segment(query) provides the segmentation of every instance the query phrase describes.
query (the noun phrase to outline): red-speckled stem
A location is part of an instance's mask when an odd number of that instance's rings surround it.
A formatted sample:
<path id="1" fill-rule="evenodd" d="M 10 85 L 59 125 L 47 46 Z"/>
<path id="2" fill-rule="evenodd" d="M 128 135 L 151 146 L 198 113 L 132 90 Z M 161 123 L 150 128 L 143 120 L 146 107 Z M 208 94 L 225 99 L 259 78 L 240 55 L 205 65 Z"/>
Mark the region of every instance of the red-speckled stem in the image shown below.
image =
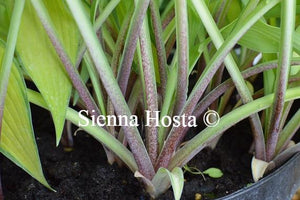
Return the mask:
<path id="1" fill-rule="evenodd" d="M 189 50 L 188 43 L 189 45 L 188 36 L 188 23 L 187 8 L 187 4 L 186 0 L 176 0 L 175 3 L 175 9 L 176 17 L 175 15 L 176 23 L 176 32 L 177 40 L 178 62 L 178 70 L 177 89 L 176 102 L 175 104 L 174 115 L 178 115 L 182 110 L 186 101 L 187 97 L 188 87 L 188 78 L 189 54 Z"/>
<path id="2" fill-rule="evenodd" d="M 124 52 L 121 59 L 118 76 L 118 82 L 121 90 L 124 96 L 125 96 L 126 91 L 131 70 L 131 66 L 133 61 L 135 50 L 136 50 L 137 42 L 142 25 L 149 3 L 150 0 L 140 0 L 137 5 L 132 18 L 129 28 L 124 48 Z"/>
<path id="3" fill-rule="evenodd" d="M 164 99 L 166 87 L 167 78 L 166 71 L 167 63 L 165 47 L 162 37 L 162 28 L 160 16 L 158 7 L 155 0 L 150 0 L 150 6 L 151 16 L 153 27 L 154 34 L 155 38 L 156 48 L 158 59 L 159 70 L 161 90 L 162 98 Z"/>
<path id="4" fill-rule="evenodd" d="M 155 117 L 155 114 L 158 110 L 157 93 L 153 58 L 152 56 L 152 52 L 150 36 L 148 27 L 147 18 L 144 21 L 141 31 L 139 39 L 140 39 L 140 43 L 142 59 L 143 71 L 145 84 L 146 104 L 147 109 L 150 113 L 150 117 L 153 118 Z M 154 165 L 158 154 L 158 131 L 154 121 L 155 120 L 151 120 L 149 125 L 146 126 L 146 146 L 151 160 Z"/>

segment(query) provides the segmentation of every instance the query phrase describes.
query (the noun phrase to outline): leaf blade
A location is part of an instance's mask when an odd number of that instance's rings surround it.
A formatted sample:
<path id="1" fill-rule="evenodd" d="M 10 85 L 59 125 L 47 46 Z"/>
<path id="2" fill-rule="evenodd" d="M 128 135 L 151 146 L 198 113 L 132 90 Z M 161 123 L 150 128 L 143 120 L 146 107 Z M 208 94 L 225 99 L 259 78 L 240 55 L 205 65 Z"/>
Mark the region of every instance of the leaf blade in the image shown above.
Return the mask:
<path id="1" fill-rule="evenodd" d="M 26 1 L 25 7 L 20 28 L 20 32 L 17 44 L 17 49 L 25 69 L 43 96 L 49 107 L 52 115 L 55 126 L 57 142 L 57 145 L 60 139 L 65 119 L 65 115 L 71 92 L 71 83 L 65 71 L 63 66 L 52 45 L 30 2 Z M 76 27 L 69 13 L 62 2 L 57 0 L 53 1 L 48 0 L 44 2 L 58 34 L 73 63 L 75 63 L 78 48 L 79 36 Z"/>
<path id="2" fill-rule="evenodd" d="M 28 100 L 25 91 L 25 84 L 23 79 L 20 73 L 14 64 L 13 64 L 10 75 L 4 109 L 2 128 L 1 138 L 0 145 L 0 152 L 20 167 L 37 180 L 51 190 L 51 188 L 44 177 L 35 140 L 31 122 L 31 117 Z M 0 47 L 0 60 L 2 60 L 3 53 L 4 51 L 3 47 Z"/>

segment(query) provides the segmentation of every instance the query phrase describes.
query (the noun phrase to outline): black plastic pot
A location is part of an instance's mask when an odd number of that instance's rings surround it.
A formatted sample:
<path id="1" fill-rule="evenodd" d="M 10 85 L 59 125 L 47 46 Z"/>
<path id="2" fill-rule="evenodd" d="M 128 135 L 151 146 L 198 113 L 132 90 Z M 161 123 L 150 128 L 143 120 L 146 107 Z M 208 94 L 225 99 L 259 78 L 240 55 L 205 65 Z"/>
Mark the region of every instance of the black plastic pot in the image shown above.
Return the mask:
<path id="1" fill-rule="evenodd" d="M 218 200 L 291 200 L 294 194 L 300 186 L 300 152 L 299 154 L 294 155 L 291 159 L 275 171 L 251 186 L 241 189 L 236 192 L 224 197 L 217 199 Z"/>

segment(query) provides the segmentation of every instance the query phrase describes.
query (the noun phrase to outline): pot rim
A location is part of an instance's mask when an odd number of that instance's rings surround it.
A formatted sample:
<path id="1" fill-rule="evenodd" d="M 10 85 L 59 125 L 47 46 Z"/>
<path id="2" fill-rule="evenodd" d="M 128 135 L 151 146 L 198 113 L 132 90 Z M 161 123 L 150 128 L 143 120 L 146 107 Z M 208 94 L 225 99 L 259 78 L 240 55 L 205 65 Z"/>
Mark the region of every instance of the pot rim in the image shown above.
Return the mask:
<path id="1" fill-rule="evenodd" d="M 249 192 L 258 188 L 262 185 L 266 184 L 274 178 L 275 179 L 277 178 L 278 174 L 283 173 L 287 169 L 285 168 L 293 167 L 295 161 L 300 160 L 300 152 L 299 152 L 295 154 L 289 159 L 289 160 L 282 165 L 276 169 L 271 173 L 264 177 L 260 180 L 258 182 L 254 183 L 247 187 L 244 187 L 230 194 L 216 199 L 217 200 L 221 200 L 230 199 L 245 194 L 245 195 Z M 294 186 L 293 187 L 291 190 L 292 196 L 300 186 L 300 181 L 299 179 L 298 184 L 293 183 L 289 183 Z"/>

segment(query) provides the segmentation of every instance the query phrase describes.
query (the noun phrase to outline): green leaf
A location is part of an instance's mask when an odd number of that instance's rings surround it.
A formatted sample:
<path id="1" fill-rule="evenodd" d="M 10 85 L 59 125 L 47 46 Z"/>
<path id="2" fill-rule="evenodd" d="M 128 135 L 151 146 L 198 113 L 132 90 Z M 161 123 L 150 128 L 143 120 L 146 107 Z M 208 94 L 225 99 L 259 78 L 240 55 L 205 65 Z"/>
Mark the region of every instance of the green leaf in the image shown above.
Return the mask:
<path id="1" fill-rule="evenodd" d="M 281 4 L 279 4 L 276 6 L 268 12 L 266 13 L 264 17 L 267 18 L 271 18 L 280 17 L 281 15 Z M 300 12 L 300 1 L 298 0 L 297 0 L 296 7 L 296 13 L 299 14 Z"/>
<path id="2" fill-rule="evenodd" d="M 279 48 L 280 29 L 276 27 L 268 25 L 261 21 L 256 22 L 239 41 L 238 43 L 248 48 L 259 52 L 270 53 L 278 52 Z M 235 25 L 235 21 L 225 27 L 222 31 L 223 36 L 227 36 Z"/>
<path id="3" fill-rule="evenodd" d="M 87 68 L 85 64 L 83 64 L 80 72 L 80 76 L 84 83 L 86 84 L 89 79 L 89 74 Z M 79 94 L 77 90 L 75 89 L 74 88 L 73 102 L 73 106 L 77 106 L 75 105 L 77 104 L 80 97 L 79 98 Z"/>
<path id="4" fill-rule="evenodd" d="M 280 28 L 269 25 L 264 22 L 260 20 L 251 27 L 250 28 L 241 38 L 237 43 L 248 48 L 255 51 L 265 53 L 275 53 L 279 52 L 280 34 L 281 36 Z M 293 42 L 294 50 L 298 53 L 300 53 L 300 33 L 297 31 L 295 31 L 293 37 Z M 235 25 L 236 21 L 235 21 L 225 27 L 221 30 L 223 37 L 226 38 L 231 32 Z M 201 44 L 198 51 L 202 53 L 203 44 L 202 46 Z M 206 39 L 205 43 L 209 43 L 210 39 L 211 38 L 207 39 Z"/>
<path id="5" fill-rule="evenodd" d="M 296 74 L 300 73 L 300 65 L 296 65 L 298 66 L 293 66 L 295 67 L 291 68 L 290 75 L 298 75 Z"/>
<path id="6" fill-rule="evenodd" d="M 59 142 L 61 135 L 65 119 L 65 115 L 71 92 L 71 84 L 65 71 L 63 66 L 52 45 L 29 0 L 26 3 L 22 19 L 17 45 L 17 50 L 24 66 L 27 72 L 38 88 L 50 109 L 54 122 L 56 131 L 57 143 Z M 47 9 L 61 41 L 73 63 L 75 63 L 78 47 L 79 37 L 76 26 L 70 14 L 61 0 L 45 0 L 44 3 Z"/>
<path id="7" fill-rule="evenodd" d="M 96 18 L 97 13 L 99 5 L 100 0 L 99 2 L 99 0 L 94 0 L 96 1 L 93 1 L 91 6 L 90 13 L 91 22 L 94 23 L 94 21 Z"/>
<path id="8" fill-rule="evenodd" d="M 163 37 L 164 44 L 166 44 L 172 34 L 175 30 L 175 19 L 172 19 L 172 20 L 167 26 L 163 32 L 162 39 Z"/>
<path id="9" fill-rule="evenodd" d="M 208 45 L 204 42 L 206 41 L 201 41 L 201 38 L 205 38 L 206 34 L 205 28 L 202 24 L 201 20 L 195 10 L 191 2 L 188 2 L 188 15 L 189 35 L 189 73 L 191 73 L 192 69 L 193 69 L 202 53 L 202 51 L 198 51 L 198 49 L 202 47 L 204 51 L 204 48 Z M 194 27 L 200 27 L 196 29 L 198 30 L 196 31 Z"/>
<path id="10" fill-rule="evenodd" d="M 239 15 L 241 12 L 240 1 L 238 0 L 231 0 L 230 5 L 228 5 L 227 19 L 230 23 L 231 22 L 238 17 L 239 17 Z"/>
<path id="11" fill-rule="evenodd" d="M 106 115 L 106 110 L 105 103 L 103 95 L 103 90 L 102 92 L 100 81 L 97 75 L 96 69 L 94 68 L 92 59 L 90 58 L 89 54 L 85 54 L 83 60 L 84 58 L 83 66 L 85 66 L 88 72 L 89 77 L 92 83 L 95 94 L 95 97 L 97 101 L 97 105 L 99 106 L 100 110 L 103 115 Z"/>
<path id="12" fill-rule="evenodd" d="M 0 38 L 4 40 L 6 40 L 7 32 L 8 34 L 9 25 L 9 21 L 7 13 L 6 7 L 5 5 L 0 3 Z"/>
<path id="13" fill-rule="evenodd" d="M 31 115 L 28 101 L 25 89 L 25 84 L 23 78 L 17 68 L 15 64 L 13 64 L 10 75 L 8 85 L 4 109 L 4 114 L 3 116 L 0 145 L 0 152 L 3 154 L 41 183 L 50 189 L 51 189 L 44 176 L 42 170 L 36 143 L 35 140 L 31 122 Z M 2 62 L 4 51 L 4 49 L 1 45 L 0 50 L 0 63 Z"/>
<path id="14" fill-rule="evenodd" d="M 206 170 L 202 173 L 204 174 L 208 174 L 207 175 L 213 178 L 219 178 L 223 176 L 223 174 L 221 170 L 217 168 L 210 168 Z"/>
<path id="15" fill-rule="evenodd" d="M 258 52 L 269 53 L 275 53 L 279 52 L 279 48 L 280 38 L 281 33 L 280 28 L 272 26 L 269 25 L 260 20 L 249 29 L 246 34 L 242 37 L 238 43 L 241 45 L 245 46 L 250 49 L 254 50 Z M 293 45 L 295 49 L 296 53 L 300 51 L 300 35 L 299 33 L 295 31 L 294 33 L 293 40 Z M 227 35 L 225 34 L 229 33 L 234 23 L 225 28 L 224 32 L 221 33 Z"/>
<path id="16" fill-rule="evenodd" d="M 267 94 L 271 94 L 273 92 L 276 75 L 276 69 L 272 69 L 274 70 L 268 70 L 263 72 L 264 84 L 264 93 Z M 273 60 L 277 59 L 277 55 L 275 54 L 263 54 L 263 58 L 262 56 L 264 62 Z"/>

